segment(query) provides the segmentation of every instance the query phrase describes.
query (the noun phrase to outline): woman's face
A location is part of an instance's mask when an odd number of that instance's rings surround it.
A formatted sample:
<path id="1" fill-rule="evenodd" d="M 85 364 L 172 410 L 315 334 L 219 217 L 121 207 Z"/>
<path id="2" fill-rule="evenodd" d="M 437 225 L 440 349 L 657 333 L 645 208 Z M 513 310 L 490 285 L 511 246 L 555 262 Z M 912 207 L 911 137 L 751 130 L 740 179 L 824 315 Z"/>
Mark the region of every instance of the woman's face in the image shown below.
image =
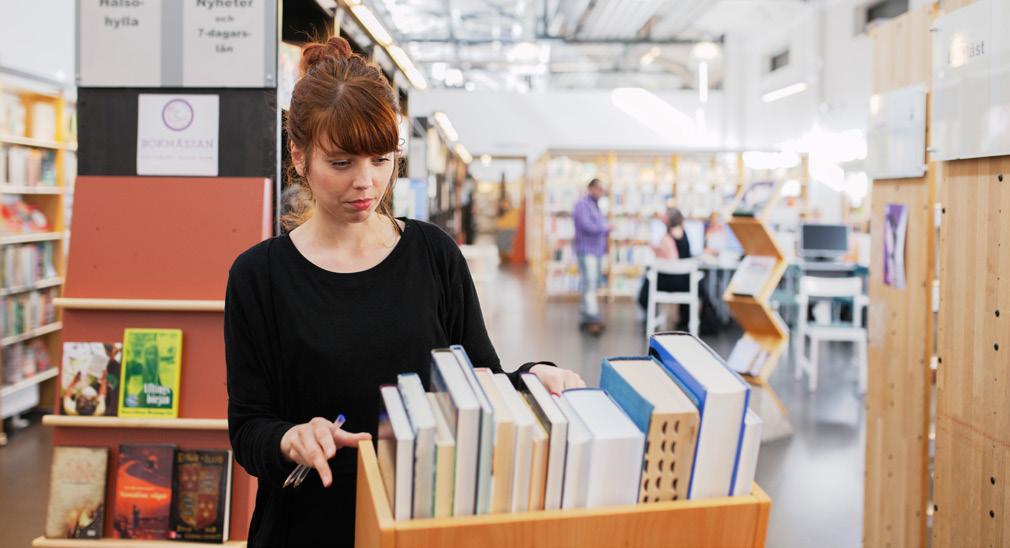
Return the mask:
<path id="1" fill-rule="evenodd" d="M 390 183 L 394 167 L 394 153 L 373 156 L 349 154 L 338 149 L 328 150 L 322 147 L 315 147 L 310 163 L 306 166 L 304 154 L 292 144 L 292 158 L 299 175 L 306 178 L 312 192 L 317 210 L 323 211 L 329 216 L 341 222 L 364 222 L 376 210 Z"/>

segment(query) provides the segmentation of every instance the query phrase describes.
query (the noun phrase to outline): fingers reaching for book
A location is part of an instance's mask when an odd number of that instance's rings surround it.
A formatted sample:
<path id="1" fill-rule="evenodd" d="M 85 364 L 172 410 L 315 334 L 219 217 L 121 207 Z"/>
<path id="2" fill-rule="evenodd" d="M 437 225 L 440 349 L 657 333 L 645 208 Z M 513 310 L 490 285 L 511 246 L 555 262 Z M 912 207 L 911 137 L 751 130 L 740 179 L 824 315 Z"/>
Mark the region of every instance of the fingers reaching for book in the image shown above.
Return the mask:
<path id="1" fill-rule="evenodd" d="M 582 388 L 586 387 L 584 380 L 576 373 L 570 370 L 546 365 L 537 365 L 530 369 L 530 372 L 537 376 L 538 378 L 551 393 L 559 394 L 568 388 Z"/>
<path id="2" fill-rule="evenodd" d="M 333 439 L 339 447 L 345 447 L 356 448 L 360 441 L 364 441 L 371 440 L 371 434 L 367 433 L 353 433 L 347 432 L 341 429 L 336 429 L 333 433 Z"/>

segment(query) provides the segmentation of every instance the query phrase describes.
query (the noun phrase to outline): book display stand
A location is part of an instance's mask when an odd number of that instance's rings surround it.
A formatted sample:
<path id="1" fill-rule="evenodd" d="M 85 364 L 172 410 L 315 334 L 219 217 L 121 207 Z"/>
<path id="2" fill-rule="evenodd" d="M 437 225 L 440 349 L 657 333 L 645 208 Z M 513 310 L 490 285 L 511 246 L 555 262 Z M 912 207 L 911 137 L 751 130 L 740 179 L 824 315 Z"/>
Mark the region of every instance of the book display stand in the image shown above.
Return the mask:
<path id="1" fill-rule="evenodd" d="M 771 501 L 756 483 L 750 495 L 699 500 L 651 503 L 609 507 L 543 511 L 401 521 L 395 521 L 385 490 L 372 442 L 359 443 L 355 535 L 357 548 L 425 548 L 433 546 L 480 546 L 484 548 L 531 548 L 537 546 L 577 546 L 588 548 L 661 545 L 670 548 L 683 548 L 699 546 L 732 546 L 744 548 L 757 548 L 765 545 Z"/>
<path id="2" fill-rule="evenodd" d="M 768 196 L 756 209 L 743 216 L 735 214 L 727 223 L 742 246 L 744 255 L 770 257 L 774 258 L 774 264 L 766 276 L 763 286 L 752 297 L 733 294 L 734 286 L 730 284 L 723 296 L 733 316 L 746 334 L 758 344 L 767 355 L 763 364 L 751 373 L 741 375 L 752 387 L 752 407 L 764 422 L 762 442 L 792 435 L 792 427 L 788 419 L 788 411 L 768 381 L 778 364 L 783 353 L 788 347 L 789 333 L 788 329 L 777 313 L 769 304 L 769 299 L 788 267 L 788 261 L 785 254 L 775 241 L 772 233 L 764 220 L 774 205 L 782 186 L 778 183 L 773 185 Z M 744 198 L 749 189 L 745 188 L 740 196 Z"/>
<path id="3" fill-rule="evenodd" d="M 63 341 L 120 341 L 125 328 L 172 328 L 183 330 L 178 418 L 77 417 L 57 414 L 45 417 L 43 423 L 53 428 L 53 446 L 109 447 L 110 453 L 106 491 L 106 508 L 111 508 L 115 495 L 116 448 L 122 443 L 145 444 L 170 443 L 184 449 L 230 449 L 227 427 L 226 373 L 223 334 L 224 294 L 229 266 L 239 253 L 271 235 L 272 194 L 268 178 L 203 178 L 105 177 L 79 177 L 73 221 L 74 242 L 69 255 L 65 296 L 56 302 L 63 311 Z M 233 462 L 229 546 L 244 546 L 255 497 L 255 480 Z M 81 541 L 38 537 L 32 546 L 164 546 L 197 545 L 178 541 L 137 541 L 107 538 Z M 105 537 L 112 537 L 112 512 L 105 512 Z"/>

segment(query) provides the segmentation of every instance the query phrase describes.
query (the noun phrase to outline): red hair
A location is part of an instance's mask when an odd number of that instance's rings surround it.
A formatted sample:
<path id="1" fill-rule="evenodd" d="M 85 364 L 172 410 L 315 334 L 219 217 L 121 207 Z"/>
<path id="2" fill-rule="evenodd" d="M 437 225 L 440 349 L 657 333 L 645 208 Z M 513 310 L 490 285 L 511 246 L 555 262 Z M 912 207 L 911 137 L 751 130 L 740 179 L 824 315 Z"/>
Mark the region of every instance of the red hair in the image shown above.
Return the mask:
<path id="1" fill-rule="evenodd" d="M 301 77 L 294 87 L 285 127 L 289 138 L 304 154 L 306 169 L 310 165 L 312 154 L 317 147 L 325 151 L 338 149 L 350 154 L 376 156 L 395 152 L 399 149 L 398 102 L 396 94 L 379 68 L 351 50 L 347 41 L 340 37 L 333 37 L 324 43 L 309 43 L 302 48 Z M 292 211 L 282 216 L 282 223 L 287 231 L 301 224 L 312 214 L 313 202 L 307 183 L 292 169 L 288 170 L 289 185 L 300 185 L 300 191 L 292 206 Z M 398 226 L 391 212 L 391 191 L 398 172 L 395 167 L 392 178 L 378 209 Z"/>

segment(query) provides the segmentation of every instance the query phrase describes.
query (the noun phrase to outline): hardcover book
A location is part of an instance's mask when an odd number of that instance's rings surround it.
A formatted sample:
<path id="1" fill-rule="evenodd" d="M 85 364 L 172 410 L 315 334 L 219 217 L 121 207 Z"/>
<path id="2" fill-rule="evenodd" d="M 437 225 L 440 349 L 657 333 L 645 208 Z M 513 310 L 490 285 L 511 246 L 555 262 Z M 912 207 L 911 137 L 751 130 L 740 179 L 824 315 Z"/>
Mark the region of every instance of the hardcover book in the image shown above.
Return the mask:
<path id="1" fill-rule="evenodd" d="M 230 450 L 180 450 L 175 453 L 175 463 L 172 490 L 173 495 L 170 514 L 170 526 L 168 537 L 175 540 L 203 542 L 223 542 L 228 539 L 232 456 Z"/>
<path id="2" fill-rule="evenodd" d="M 63 415 L 94 416 L 116 416 L 118 408 L 122 343 L 80 342 L 64 342 L 61 375 L 61 402 Z"/>
<path id="3" fill-rule="evenodd" d="M 53 451 L 49 500 L 45 533 L 48 538 L 96 539 L 103 537 L 104 507 L 108 451 L 104 448 L 76 447 L 55 447 Z"/>
<path id="4" fill-rule="evenodd" d="M 119 405 L 119 417 L 177 417 L 182 349 L 182 331 L 177 329 L 127 329 L 124 334 L 123 361 L 123 379 Z"/>
<path id="5" fill-rule="evenodd" d="M 132 445 L 122 444 L 119 449 L 116 478 L 113 524 L 115 538 L 142 539 L 168 539 L 172 490 L 172 483 L 175 445 Z"/>

